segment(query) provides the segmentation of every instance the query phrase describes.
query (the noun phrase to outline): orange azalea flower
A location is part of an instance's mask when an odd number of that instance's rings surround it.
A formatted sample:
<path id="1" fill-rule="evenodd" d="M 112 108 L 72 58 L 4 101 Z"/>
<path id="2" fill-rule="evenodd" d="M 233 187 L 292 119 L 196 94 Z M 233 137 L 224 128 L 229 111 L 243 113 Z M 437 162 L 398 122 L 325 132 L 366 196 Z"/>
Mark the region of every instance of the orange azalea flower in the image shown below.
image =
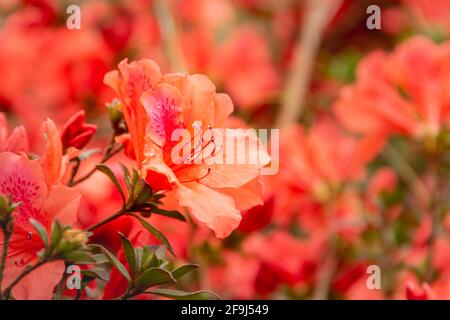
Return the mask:
<path id="1" fill-rule="evenodd" d="M 79 192 L 59 183 L 59 176 L 61 167 L 62 155 L 61 142 L 55 126 L 50 119 L 42 124 L 42 131 L 47 135 L 47 147 L 44 155 L 41 160 L 32 160 L 23 152 L 19 154 L 8 151 L 0 152 L 0 194 L 6 196 L 11 195 L 14 202 L 21 202 L 21 206 L 13 212 L 13 231 L 6 261 L 4 284 L 6 286 L 14 280 L 24 269 L 27 265 L 35 263 L 37 256 L 37 252 L 43 248 L 43 244 L 37 233 L 28 220 L 32 218 L 40 222 L 49 232 L 54 219 L 66 225 L 75 223 L 80 197 Z M 13 296 L 18 299 L 50 299 L 54 288 L 65 269 L 63 261 L 45 264 L 22 279 L 13 289 Z M 0 234 L 1 240 L 4 234 Z"/>
<path id="2" fill-rule="evenodd" d="M 450 43 L 438 45 L 423 37 L 415 37 L 402 44 L 392 53 L 377 51 L 366 57 L 358 66 L 356 83 L 344 89 L 339 100 L 334 107 L 335 112 L 341 122 L 352 131 L 365 133 L 382 132 L 389 134 L 401 134 L 426 141 L 436 138 L 441 128 L 448 128 L 450 117 L 450 97 L 449 93 L 450 65 Z"/>
<path id="3" fill-rule="evenodd" d="M 120 97 L 124 106 L 123 111 L 133 145 L 138 167 L 141 171 L 141 175 L 156 189 L 173 192 L 181 205 L 187 207 L 192 215 L 198 220 L 214 230 L 218 237 L 225 237 L 238 226 L 241 219 L 240 210 L 245 210 L 261 203 L 261 185 L 259 181 L 260 169 L 269 162 L 269 157 L 260 147 L 258 141 L 256 150 L 245 150 L 249 160 L 256 152 L 259 160 L 256 164 L 215 164 L 197 163 L 197 151 L 193 151 L 188 157 L 192 160 L 189 164 L 176 164 L 172 157 L 176 143 L 171 140 L 172 134 L 178 129 L 186 129 L 195 138 L 199 135 L 205 136 L 209 133 L 211 137 L 203 139 L 194 147 L 211 157 L 226 157 L 226 149 L 216 143 L 214 134 L 223 133 L 210 128 L 227 128 L 227 116 L 233 111 L 233 105 L 227 94 L 218 94 L 213 83 L 204 75 L 171 74 L 161 75 L 159 68 L 151 59 L 129 63 L 125 60 L 119 64 L 118 69 L 105 75 L 105 83 L 112 87 Z M 249 142 L 257 141 L 256 136 L 243 133 L 237 130 L 231 130 L 238 138 L 243 137 Z M 234 137 L 227 135 L 224 140 L 229 144 Z M 196 133 L 194 127 L 201 131 Z"/>

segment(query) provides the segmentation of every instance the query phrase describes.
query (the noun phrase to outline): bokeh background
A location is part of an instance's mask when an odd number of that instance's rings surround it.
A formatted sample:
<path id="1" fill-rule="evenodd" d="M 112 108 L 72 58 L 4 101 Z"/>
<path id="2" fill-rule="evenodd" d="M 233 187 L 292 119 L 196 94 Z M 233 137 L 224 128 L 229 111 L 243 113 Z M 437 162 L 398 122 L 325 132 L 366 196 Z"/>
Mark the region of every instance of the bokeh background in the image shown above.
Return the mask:
<path id="1" fill-rule="evenodd" d="M 215 239 L 213 234 L 192 224 L 161 219 L 158 224 L 177 249 L 178 259 L 199 263 L 202 267 L 198 273 L 179 285 L 189 288 L 211 289 L 224 298 L 311 299 L 450 298 L 450 274 L 447 208 L 448 129 L 447 102 L 450 59 L 447 41 L 450 30 L 450 0 L 400 0 L 396 1 L 336 0 L 70 0 L 0 0 L 0 110 L 6 114 L 11 126 L 22 123 L 27 129 L 33 151 L 39 151 L 40 123 L 50 116 L 60 127 L 76 110 L 85 110 L 88 122 L 97 124 L 99 130 L 90 148 L 105 145 L 110 135 L 105 105 L 115 97 L 113 91 L 103 84 L 103 76 L 126 57 L 129 61 L 146 58 L 156 61 L 164 72 L 204 73 L 217 85 L 217 91 L 230 94 L 235 106 L 234 117 L 250 128 L 281 128 L 279 174 L 265 177 L 265 204 L 242 214 L 244 218 L 239 228 L 224 240 Z M 79 186 L 85 194 L 78 222 L 85 226 L 120 207 L 120 198 L 108 180 L 95 174 L 93 179 Z M 99 234 L 97 240 L 118 252 L 117 230 L 130 234 L 133 223 L 123 218 Z M 67 7 L 74 4 L 81 7 L 81 30 L 70 30 L 66 27 Z M 377 4 L 381 10 L 381 29 L 367 29 L 367 7 Z M 367 269 L 372 264 L 382 270 L 381 289 L 369 289 Z M 431 124 L 412 130 L 416 122 Z M 435 112 L 436 118 L 423 116 Z"/>

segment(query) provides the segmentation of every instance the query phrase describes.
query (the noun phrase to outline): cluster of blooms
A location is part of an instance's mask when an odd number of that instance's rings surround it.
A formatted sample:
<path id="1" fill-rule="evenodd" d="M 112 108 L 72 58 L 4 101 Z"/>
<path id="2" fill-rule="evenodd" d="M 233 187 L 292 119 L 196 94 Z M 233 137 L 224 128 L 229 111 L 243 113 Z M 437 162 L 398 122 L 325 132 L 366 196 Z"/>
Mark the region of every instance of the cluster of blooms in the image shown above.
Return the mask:
<path id="1" fill-rule="evenodd" d="M 382 31 L 365 30 L 366 12 L 360 1 L 344 0 L 325 29 L 317 59 L 318 71 L 313 72 L 302 117 L 280 129 L 279 157 L 271 157 L 261 149 L 245 149 L 247 159 L 258 153 L 259 162 L 249 164 L 175 163 L 172 158 L 177 146 L 171 138 L 176 130 L 185 129 L 195 138 L 198 121 L 202 135 L 215 128 L 273 127 L 282 102 L 285 75 L 289 74 L 306 10 L 305 3 L 297 1 L 207 0 L 160 1 L 156 0 L 114 1 L 98 0 L 81 2 L 82 26 L 78 31 L 65 28 L 65 2 L 46 0 L 7 0 L 0 3 L 0 67 L 4 81 L 0 81 L 0 299 L 51 299 L 210 298 L 359 299 L 450 299 L 450 229 L 448 193 L 450 189 L 450 52 L 448 12 L 421 0 L 392 1 L 383 12 Z M 198 143 L 187 158 L 197 158 L 197 148 L 212 155 L 227 156 L 228 149 L 218 146 L 213 136 Z M 368 270 L 374 265 L 380 268 L 380 286 L 370 286 Z M 264 167 L 276 161 L 276 175 L 260 175 Z M 79 283 L 73 281 L 68 265 L 79 269 Z M 244 137 L 245 131 L 235 130 L 232 138 Z M 450 0 L 439 0 L 441 8 L 450 7 Z M 357 31 L 348 21 L 361 21 Z"/>

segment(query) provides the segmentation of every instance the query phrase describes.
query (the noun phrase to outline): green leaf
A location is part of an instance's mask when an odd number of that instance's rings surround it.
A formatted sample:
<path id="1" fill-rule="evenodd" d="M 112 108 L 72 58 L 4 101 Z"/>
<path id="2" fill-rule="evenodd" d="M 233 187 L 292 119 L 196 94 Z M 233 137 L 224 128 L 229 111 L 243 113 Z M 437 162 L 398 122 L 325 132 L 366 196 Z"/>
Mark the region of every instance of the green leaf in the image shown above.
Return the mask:
<path id="1" fill-rule="evenodd" d="M 124 177 L 125 182 L 127 186 L 128 192 L 131 193 L 133 187 L 131 178 L 130 173 L 127 167 L 122 163 L 119 164 L 122 170 Z"/>
<path id="2" fill-rule="evenodd" d="M 116 177 L 112 171 L 108 166 L 101 164 L 97 164 L 97 169 L 107 175 L 114 184 L 118 190 L 124 203 L 126 202 L 126 199 L 124 193 L 120 184 Z"/>
<path id="3" fill-rule="evenodd" d="M 32 218 L 30 218 L 29 221 L 35 229 L 40 237 L 44 243 L 45 247 L 48 247 L 48 235 L 46 230 L 44 226 L 38 221 Z"/>
<path id="4" fill-rule="evenodd" d="M 160 267 L 161 262 L 157 255 L 153 252 L 147 247 L 144 247 L 143 249 L 142 262 L 142 269 L 147 269 L 153 267 Z"/>
<path id="5" fill-rule="evenodd" d="M 53 223 L 52 228 L 51 239 L 51 243 L 52 247 L 55 247 L 60 241 L 63 233 L 63 229 L 60 223 L 57 220 Z"/>
<path id="6" fill-rule="evenodd" d="M 144 219 L 139 216 L 139 215 L 132 213 L 128 214 L 132 216 L 133 216 L 139 220 L 143 226 L 161 242 L 161 244 L 165 245 L 169 251 L 173 256 L 176 256 L 174 252 L 173 248 L 168 240 L 159 230 L 154 227 Z"/>
<path id="7" fill-rule="evenodd" d="M 171 273 L 164 269 L 155 267 L 156 268 L 151 268 L 145 271 L 138 279 L 137 284 L 138 288 L 144 290 L 150 287 L 163 284 L 176 282 L 176 280 L 172 277 Z"/>
<path id="8" fill-rule="evenodd" d="M 153 289 L 145 291 L 145 293 L 158 295 L 163 297 L 170 298 L 178 300 L 221 300 L 218 296 L 212 292 L 204 290 L 190 293 L 177 290 L 167 289 Z"/>
<path id="9" fill-rule="evenodd" d="M 65 261 L 75 262 L 78 264 L 90 264 L 95 262 L 95 260 L 91 253 L 85 250 L 74 250 L 72 251 L 66 252 L 62 254 L 62 258 L 63 257 Z"/>
<path id="10" fill-rule="evenodd" d="M 156 204 L 159 204 L 163 202 L 159 201 L 165 197 L 167 196 L 164 193 L 158 192 L 154 194 L 153 194 L 152 198 L 152 202 Z"/>
<path id="11" fill-rule="evenodd" d="M 131 243 L 127 237 L 120 232 L 119 231 L 119 235 L 121 238 L 122 243 L 126 258 L 129 264 L 130 268 L 133 272 L 137 271 L 136 268 L 136 257 L 134 249 Z"/>
<path id="12" fill-rule="evenodd" d="M 139 174 L 137 170 L 135 169 L 133 169 L 132 178 L 132 185 L 134 186 L 138 183 L 139 179 Z"/>
<path id="13" fill-rule="evenodd" d="M 144 204 L 150 199 L 152 198 L 153 192 L 152 188 L 145 182 L 145 181 L 141 180 L 136 184 L 136 188 L 134 191 L 133 200 L 134 198 L 134 203 L 136 207 L 139 207 Z"/>
<path id="14" fill-rule="evenodd" d="M 134 249 L 136 260 L 136 270 L 138 271 L 142 269 L 143 261 L 143 249 L 141 247 L 138 247 L 134 248 Z"/>
<path id="15" fill-rule="evenodd" d="M 105 256 L 108 260 L 125 278 L 129 283 L 131 282 L 131 278 L 129 273 L 125 266 L 119 261 L 120 260 L 105 248 L 103 246 L 96 244 L 94 244 L 90 246 L 92 246 L 98 248 Z"/>
<path id="16" fill-rule="evenodd" d="M 109 262 L 109 261 L 105 255 L 100 253 L 101 254 L 93 254 L 93 257 L 95 261 L 95 264 L 104 264 Z"/>
<path id="17" fill-rule="evenodd" d="M 186 218 L 179 212 L 175 210 L 166 210 L 158 208 L 153 208 L 152 210 L 151 208 L 151 213 L 153 213 L 165 216 L 181 221 L 186 222 Z"/>
<path id="18" fill-rule="evenodd" d="M 81 274 L 86 277 L 88 277 L 94 279 L 99 279 L 105 281 L 109 281 L 109 277 L 107 273 L 103 271 L 91 269 L 92 270 L 81 270 Z"/>
<path id="19" fill-rule="evenodd" d="M 199 265 L 195 264 L 187 264 L 182 266 L 181 266 L 172 271 L 172 275 L 174 278 L 178 280 L 178 279 L 186 274 L 191 272 L 196 269 L 199 268 Z"/>
<path id="20" fill-rule="evenodd" d="M 185 222 L 186 222 L 186 218 L 178 211 L 174 210 L 167 210 L 159 208 L 157 203 L 153 202 L 149 203 L 146 203 L 142 205 L 139 206 L 136 211 L 139 211 L 142 215 L 147 216 L 151 216 L 149 215 L 153 213 L 165 216 Z M 154 195 L 151 200 L 154 201 Z"/>

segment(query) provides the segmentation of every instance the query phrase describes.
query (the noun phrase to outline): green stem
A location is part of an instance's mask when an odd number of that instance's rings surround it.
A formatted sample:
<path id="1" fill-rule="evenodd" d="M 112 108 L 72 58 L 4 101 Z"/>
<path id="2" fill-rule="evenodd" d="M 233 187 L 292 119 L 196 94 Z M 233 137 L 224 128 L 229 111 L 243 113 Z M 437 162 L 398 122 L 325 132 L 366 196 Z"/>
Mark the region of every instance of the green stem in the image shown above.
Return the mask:
<path id="1" fill-rule="evenodd" d="M 380 264 L 381 268 L 386 276 L 382 277 L 382 288 L 384 293 L 386 297 L 390 298 L 393 292 L 394 278 L 394 266 L 392 262 L 392 253 L 396 246 L 395 239 L 395 235 L 391 225 L 388 220 L 386 209 L 383 207 L 381 210 L 381 241 L 383 249 L 383 253 L 380 260 Z"/>
<path id="2" fill-rule="evenodd" d="M 112 215 L 105 219 L 91 226 L 85 230 L 91 232 L 100 227 L 120 217 L 126 213 L 127 212 L 126 208 L 121 208 L 121 209 Z"/>

